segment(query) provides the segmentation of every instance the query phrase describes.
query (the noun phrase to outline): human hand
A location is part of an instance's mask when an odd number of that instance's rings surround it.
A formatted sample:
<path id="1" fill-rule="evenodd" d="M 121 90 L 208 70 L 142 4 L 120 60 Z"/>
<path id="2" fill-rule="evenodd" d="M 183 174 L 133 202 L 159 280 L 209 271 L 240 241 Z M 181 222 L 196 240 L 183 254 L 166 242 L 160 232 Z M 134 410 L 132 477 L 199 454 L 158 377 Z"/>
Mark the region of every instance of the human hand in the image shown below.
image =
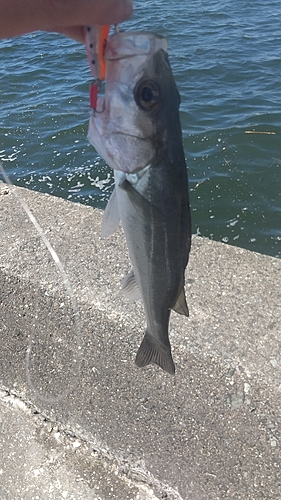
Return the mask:
<path id="1" fill-rule="evenodd" d="M 96 24 L 103 25 L 114 25 L 126 20 L 131 17 L 133 9 L 132 4 L 132 0 L 99 0 L 101 1 L 93 0 L 81 0 L 76 3 L 76 9 L 77 11 L 73 17 L 75 24 L 71 25 L 69 23 L 65 26 L 61 25 L 54 28 L 52 30 L 63 34 L 84 43 L 84 26 Z"/>
<path id="2" fill-rule="evenodd" d="M 131 17 L 132 13 L 132 0 L 0 0 L 0 38 L 7 38 L 17 36 L 39 30 L 48 31 L 56 31 L 84 43 L 83 26 L 96 24 L 105 25 L 117 24 Z"/>

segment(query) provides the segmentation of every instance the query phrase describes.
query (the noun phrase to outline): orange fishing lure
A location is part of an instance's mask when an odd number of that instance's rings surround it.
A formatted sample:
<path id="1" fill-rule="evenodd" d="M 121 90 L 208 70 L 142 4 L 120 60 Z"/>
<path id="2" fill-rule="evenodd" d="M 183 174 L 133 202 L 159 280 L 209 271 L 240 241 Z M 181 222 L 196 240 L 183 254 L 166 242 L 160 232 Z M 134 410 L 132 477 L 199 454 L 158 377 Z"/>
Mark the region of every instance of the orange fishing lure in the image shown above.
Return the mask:
<path id="1" fill-rule="evenodd" d="M 100 86 L 102 80 L 105 80 L 106 74 L 106 65 L 104 57 L 106 45 L 109 33 L 110 27 L 106 25 L 104 26 L 93 25 L 85 27 L 85 43 L 87 56 L 89 64 L 94 80 L 90 86 L 89 96 L 90 102 L 90 107 L 95 110 L 96 106 L 98 93 Z"/>
<path id="2" fill-rule="evenodd" d="M 85 43 L 88 60 L 90 67 L 92 73 L 95 79 L 100 81 L 105 80 L 106 72 L 106 65 L 104 57 L 105 50 L 110 28 L 110 26 L 102 26 L 94 25 L 92 26 L 87 26 L 85 29 Z"/>

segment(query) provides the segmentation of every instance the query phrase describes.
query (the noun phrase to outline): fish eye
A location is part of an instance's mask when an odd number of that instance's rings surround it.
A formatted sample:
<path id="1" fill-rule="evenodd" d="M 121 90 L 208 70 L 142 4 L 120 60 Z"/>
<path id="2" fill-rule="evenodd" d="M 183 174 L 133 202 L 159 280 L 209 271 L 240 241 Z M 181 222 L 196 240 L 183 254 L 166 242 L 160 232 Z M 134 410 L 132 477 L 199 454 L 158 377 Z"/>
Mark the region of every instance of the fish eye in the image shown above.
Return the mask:
<path id="1" fill-rule="evenodd" d="M 136 85 L 134 93 L 135 101 L 139 107 L 146 111 L 150 111 L 155 110 L 159 106 L 161 98 L 160 97 L 160 90 L 159 86 L 155 81 L 151 80 L 143 80 Z"/>

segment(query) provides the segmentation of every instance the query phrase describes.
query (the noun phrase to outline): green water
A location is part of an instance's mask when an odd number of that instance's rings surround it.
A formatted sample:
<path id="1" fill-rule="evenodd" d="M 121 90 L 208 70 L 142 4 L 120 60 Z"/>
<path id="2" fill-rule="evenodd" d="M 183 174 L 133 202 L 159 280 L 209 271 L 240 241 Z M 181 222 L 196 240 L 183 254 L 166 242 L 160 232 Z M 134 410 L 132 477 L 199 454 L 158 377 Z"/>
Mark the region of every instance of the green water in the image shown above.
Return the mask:
<path id="1" fill-rule="evenodd" d="M 196 1 L 189 6 L 185 0 L 167 2 L 159 1 L 135 2 L 135 13 L 132 20 L 122 25 L 123 29 L 149 30 L 163 34 L 168 38 L 171 65 L 181 96 L 181 115 L 184 148 L 188 167 L 194 233 L 273 256 L 281 256 L 280 201 L 281 130 L 281 33 L 280 29 L 281 1 L 236 2 Z M 86 137 L 89 116 L 88 97 L 88 85 L 91 78 L 83 45 L 55 34 L 37 33 L 0 42 L 1 65 L 0 70 L 0 158 L 13 183 L 66 198 L 70 200 L 104 208 L 113 187 L 113 173 L 87 142 Z"/>

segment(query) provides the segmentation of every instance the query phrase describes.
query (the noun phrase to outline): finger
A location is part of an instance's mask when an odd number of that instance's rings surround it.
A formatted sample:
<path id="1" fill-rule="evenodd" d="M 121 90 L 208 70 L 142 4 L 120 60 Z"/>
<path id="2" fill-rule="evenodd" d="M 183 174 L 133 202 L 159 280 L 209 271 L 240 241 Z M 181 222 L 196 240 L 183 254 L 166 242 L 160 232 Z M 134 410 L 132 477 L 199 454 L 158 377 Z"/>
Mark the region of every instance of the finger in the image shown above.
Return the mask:
<path id="1" fill-rule="evenodd" d="M 82 43 L 85 43 L 85 38 L 84 31 L 82 26 L 72 26 L 63 28 L 59 27 L 55 27 L 51 30 L 49 31 L 53 31 L 62 34 L 75 40 Z"/>
<path id="2" fill-rule="evenodd" d="M 67 12 L 62 18 L 62 26 L 72 26 L 98 24 L 104 24 L 111 25 L 120 23 L 130 18 L 133 10 L 132 5 L 132 0 L 80 0 L 78 3 L 77 0 L 64 2 Z"/>

